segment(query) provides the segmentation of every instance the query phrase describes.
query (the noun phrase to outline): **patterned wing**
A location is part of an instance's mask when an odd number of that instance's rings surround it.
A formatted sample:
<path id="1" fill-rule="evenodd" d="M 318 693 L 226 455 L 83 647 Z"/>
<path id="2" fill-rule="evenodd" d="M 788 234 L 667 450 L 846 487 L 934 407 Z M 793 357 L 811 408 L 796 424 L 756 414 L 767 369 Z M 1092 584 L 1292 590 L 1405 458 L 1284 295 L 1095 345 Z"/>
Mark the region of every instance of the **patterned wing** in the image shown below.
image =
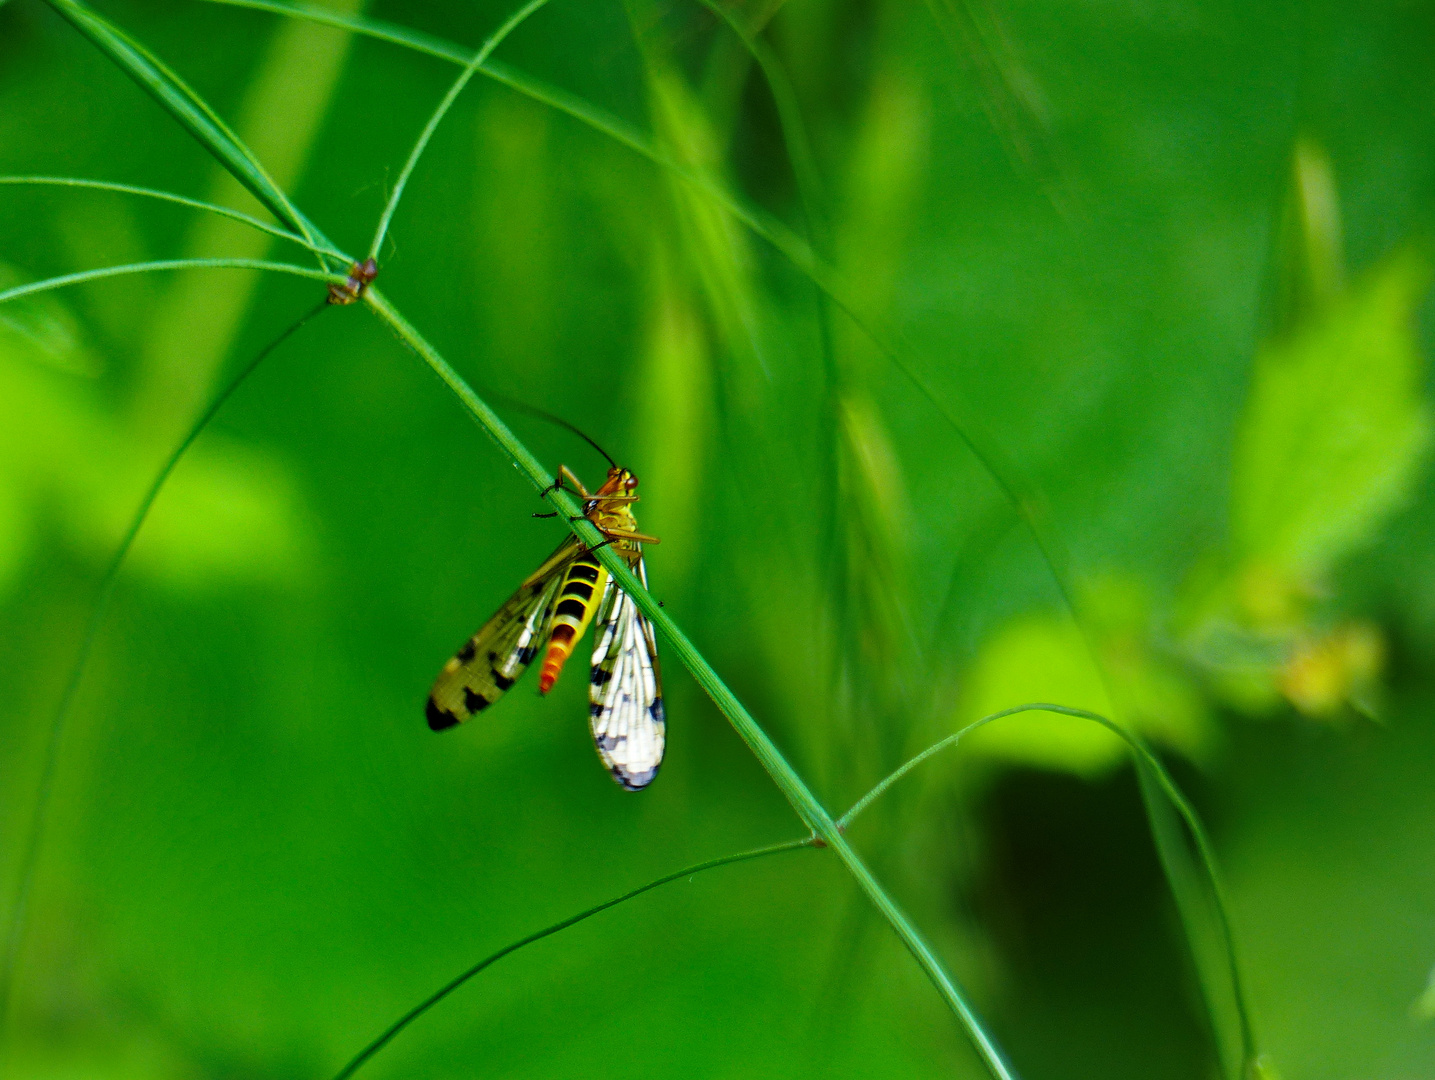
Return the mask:
<path id="1" fill-rule="evenodd" d="M 454 726 L 494 703 L 520 676 L 541 647 L 547 635 L 566 567 L 583 549 L 577 540 L 570 537 L 539 567 L 446 665 L 435 681 L 425 709 L 430 729 L 440 731 Z"/>
<path id="2" fill-rule="evenodd" d="M 653 780 L 662 761 L 665 744 L 665 720 L 658 660 L 652 627 L 631 598 L 609 579 L 597 617 L 598 628 L 592 660 L 590 695 L 590 727 L 600 758 L 618 783 L 628 791 L 640 790 Z M 646 586 L 645 568 L 640 558 L 635 569 Z"/>

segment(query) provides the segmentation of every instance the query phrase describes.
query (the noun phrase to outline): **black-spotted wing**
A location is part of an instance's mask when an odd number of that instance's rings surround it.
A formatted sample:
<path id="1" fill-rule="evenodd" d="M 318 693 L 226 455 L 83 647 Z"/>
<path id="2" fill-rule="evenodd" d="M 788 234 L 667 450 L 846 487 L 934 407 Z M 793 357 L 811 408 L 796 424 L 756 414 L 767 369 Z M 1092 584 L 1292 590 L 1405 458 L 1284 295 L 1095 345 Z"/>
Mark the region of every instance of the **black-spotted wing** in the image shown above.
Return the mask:
<path id="1" fill-rule="evenodd" d="M 558 593 L 567 567 L 584 548 L 571 536 L 542 564 L 446 664 L 434 683 L 425 710 L 430 729 L 437 731 L 452 727 L 493 704 L 520 676 L 548 637 Z"/>
<path id="2" fill-rule="evenodd" d="M 590 694 L 590 727 L 599 756 L 617 783 L 633 792 L 647 786 L 655 777 L 665 752 L 665 721 L 659 665 L 652 626 L 631 598 L 609 578 L 596 619 L 598 626 L 592 659 Z M 634 569 L 646 586 L 645 569 L 641 558 Z"/>

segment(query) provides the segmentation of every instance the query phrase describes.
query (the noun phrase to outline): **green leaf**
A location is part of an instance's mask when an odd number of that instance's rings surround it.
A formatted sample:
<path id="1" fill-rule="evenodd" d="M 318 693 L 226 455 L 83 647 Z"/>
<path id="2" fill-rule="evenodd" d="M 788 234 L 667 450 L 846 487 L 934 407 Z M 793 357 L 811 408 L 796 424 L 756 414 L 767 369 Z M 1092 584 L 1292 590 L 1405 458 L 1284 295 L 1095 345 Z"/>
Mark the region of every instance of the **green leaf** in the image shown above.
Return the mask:
<path id="1" fill-rule="evenodd" d="M 1415 339 L 1414 310 L 1424 291 L 1427 274 L 1423 263 L 1406 254 L 1386 261 L 1357 286 L 1288 336 L 1267 346 L 1258 357 L 1249 401 L 1236 440 L 1232 496 L 1232 535 L 1239 560 L 1297 580 L 1316 576 L 1369 537 L 1407 494 L 1430 437 L 1429 411 L 1418 386 L 1422 366 Z"/>

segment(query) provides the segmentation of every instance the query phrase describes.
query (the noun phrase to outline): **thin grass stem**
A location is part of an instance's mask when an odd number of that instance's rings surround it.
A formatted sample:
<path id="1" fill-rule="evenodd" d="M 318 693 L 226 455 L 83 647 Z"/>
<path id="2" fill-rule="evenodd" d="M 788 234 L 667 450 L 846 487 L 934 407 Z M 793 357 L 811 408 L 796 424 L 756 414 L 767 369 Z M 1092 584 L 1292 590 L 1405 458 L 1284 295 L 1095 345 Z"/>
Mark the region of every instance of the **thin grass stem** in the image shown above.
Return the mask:
<path id="1" fill-rule="evenodd" d="M 478 974 L 499 960 L 527 946 L 577 924 L 602 912 L 668 883 L 722 866 L 815 846 L 813 837 L 809 837 L 776 844 L 699 863 L 661 877 L 528 935 L 489 955 L 462 973 L 403 1015 L 336 1074 L 333 1080 L 347 1080 L 406 1027 Z"/>
<path id="2" fill-rule="evenodd" d="M 137 273 L 195 268 L 230 269 L 247 269 L 285 273 L 314 280 L 343 283 L 345 275 L 327 271 L 319 271 L 287 263 L 250 259 L 212 258 L 192 258 L 188 259 L 158 260 L 119 265 L 72 273 L 0 290 L 0 303 L 27 295 L 80 283 Z"/>
<path id="3" fill-rule="evenodd" d="M 77 178 L 45 176 L 0 176 L 0 185 L 22 185 L 55 186 L 106 191 L 140 196 L 206 211 L 238 221 L 255 229 L 300 245 L 312 251 L 316 250 L 342 261 L 346 258 L 343 253 L 327 247 L 314 247 L 302 236 L 234 209 L 165 191 L 126 184 Z"/>
<path id="4" fill-rule="evenodd" d="M 716 0 L 697 1 L 720 17 L 760 67 L 775 104 L 783 140 L 807 230 L 808 243 L 823 257 L 831 258 L 831 243 L 823 185 L 795 89 L 780 59 L 760 36 Z M 817 559 L 836 607 L 835 623 L 844 627 L 848 611 L 845 583 L 842 579 L 840 553 L 843 543 L 838 523 L 843 516 L 838 493 L 839 456 L 834 448 L 824 456 L 820 487 L 827 494 L 820 501 L 825 513 L 819 532 L 821 539 Z M 839 376 L 829 296 L 812 281 L 815 315 L 825 384 L 823 401 L 832 423 L 837 426 L 836 416 Z M 778 9 L 770 7 L 766 13 L 769 19 Z"/>
<path id="5" fill-rule="evenodd" d="M 376 260 L 394 214 L 412 173 L 436 129 L 459 95 L 475 73 L 504 39 L 524 21 L 546 4 L 549 0 L 530 0 L 510 16 L 485 42 L 469 62 L 431 115 L 413 148 L 383 210 L 368 253 L 369 257 Z"/>
<path id="6" fill-rule="evenodd" d="M 473 54 L 472 50 L 426 33 L 368 16 L 352 15 L 308 4 L 289 3 L 278 0 L 207 0 L 207 2 L 283 15 L 345 30 L 359 35 L 381 40 L 460 65 L 468 64 Z"/>
<path id="7" fill-rule="evenodd" d="M 1235 937 L 1229 914 L 1227 895 L 1213 847 L 1199 816 L 1159 759 L 1139 737 L 1102 715 L 1088 710 L 1049 703 L 1028 703 L 1000 711 L 981 718 L 918 753 L 883 779 L 837 820 L 838 827 L 845 830 L 856 817 L 900 779 L 919 765 L 947 748 L 955 746 L 965 737 L 985 725 L 1016 714 L 1039 711 L 1081 718 L 1101 725 L 1125 742 L 1140 766 L 1151 776 L 1185 823 L 1195 844 L 1215 905 L 1242 1038 L 1242 1065 L 1248 1070 L 1259 1058 Z"/>
<path id="8" fill-rule="evenodd" d="M 17 893 L 12 907 L 0 969 L 0 1031 L 8 1014 L 28 906 L 42 847 L 64 730 L 120 571 L 154 503 L 179 461 L 232 395 L 272 352 L 330 306 L 325 300 L 298 318 L 262 348 L 219 392 L 166 459 L 143 496 L 101 578 L 74 663 L 49 726 L 33 813 L 20 863 Z"/>

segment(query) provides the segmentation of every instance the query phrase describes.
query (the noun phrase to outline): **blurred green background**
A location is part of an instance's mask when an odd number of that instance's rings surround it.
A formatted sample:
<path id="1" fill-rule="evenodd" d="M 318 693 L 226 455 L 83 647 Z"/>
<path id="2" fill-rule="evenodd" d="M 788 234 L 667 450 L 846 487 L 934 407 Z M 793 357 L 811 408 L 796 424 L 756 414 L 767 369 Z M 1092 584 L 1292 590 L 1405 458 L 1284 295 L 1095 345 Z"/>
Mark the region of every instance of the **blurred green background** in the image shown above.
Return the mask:
<path id="1" fill-rule="evenodd" d="M 1074 620 L 1028 530 L 942 411 L 785 260 L 672 176 L 590 128 L 481 77 L 465 91 L 418 168 L 381 260 L 383 290 L 473 384 L 571 418 L 641 476 L 652 588 L 835 812 L 920 748 L 991 710 L 1039 699 L 1107 711 L 1156 742 L 1211 827 L 1225 870 L 1263 1044 L 1286 1079 L 1404 1080 L 1435 1075 L 1435 567 L 1435 484 L 1429 452 L 1430 230 L 1435 188 L 1435 8 L 1408 0 L 1326 3 L 751 0 L 727 8 L 784 76 L 806 133 L 795 139 L 752 57 L 712 12 L 692 2 L 551 0 L 496 55 L 649 131 L 671 156 L 808 235 L 948 412 L 971 418 L 1032 483 L 1069 554 Z M 736 736 L 670 656 L 668 762 L 651 790 L 628 796 L 603 774 L 585 729 L 584 680 L 571 673 L 545 701 L 525 682 L 480 722 L 434 737 L 421 712 L 434 672 L 562 536 L 529 489 L 432 375 L 363 309 L 330 311 L 279 349 L 224 409 L 171 478 L 121 577 L 66 733 L 3 1046 L 12 1077 L 323 1077 L 453 973 L 525 933 L 682 865 L 800 834 L 798 822 Z M 502 961 L 399 1037 L 363 1076 L 982 1076 L 957 1024 L 832 858 L 802 851 L 677 882 Z M 1210 1078 L 1220 1054 L 1125 754 L 1112 736 L 1070 717 L 1005 720 L 923 767 L 854 826 L 855 841 L 966 985 L 1024 1078 Z M 118 278 L 0 307 L 0 879 L 8 923 L 50 723 L 106 563 L 150 478 L 219 384 L 322 295 L 314 282 L 210 271 Z M 190 79 L 340 245 L 361 251 L 412 141 L 458 69 L 394 46 L 252 11 L 198 3 L 114 2 L 101 9 Z M 206 154 L 104 57 L 36 0 L 0 5 L 0 171 L 126 181 L 254 208 Z M 0 188 L 0 285 L 120 262 L 201 254 L 304 259 L 234 224 L 116 194 Z M 501 4 L 376 2 L 367 12 L 473 47 L 511 12 Z M 512 426 L 543 459 L 597 482 L 604 463 L 571 434 L 513 413 Z"/>

